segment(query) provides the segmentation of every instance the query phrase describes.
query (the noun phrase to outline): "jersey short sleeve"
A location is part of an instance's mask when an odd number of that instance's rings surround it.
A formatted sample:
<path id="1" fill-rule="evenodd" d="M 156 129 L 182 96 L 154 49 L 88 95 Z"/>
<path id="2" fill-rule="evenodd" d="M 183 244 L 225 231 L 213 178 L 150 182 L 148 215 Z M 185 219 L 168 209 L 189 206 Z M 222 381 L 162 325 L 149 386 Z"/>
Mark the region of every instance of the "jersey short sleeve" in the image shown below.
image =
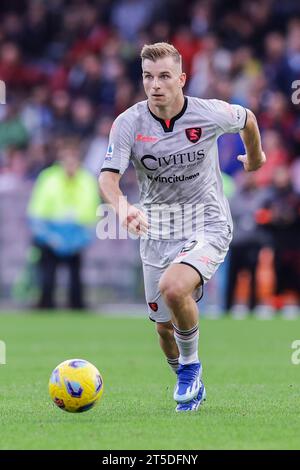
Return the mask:
<path id="1" fill-rule="evenodd" d="M 109 142 L 105 158 L 102 166 L 101 171 L 112 171 L 118 173 L 123 174 L 128 167 L 131 155 L 132 145 L 132 135 L 131 128 L 130 124 L 124 115 L 120 115 L 114 122 L 111 129 L 109 137 Z"/>
<path id="2" fill-rule="evenodd" d="M 237 133 L 245 127 L 247 119 L 247 112 L 245 108 L 239 105 L 230 104 L 221 100 L 212 99 L 206 101 L 208 107 L 211 112 L 213 121 L 215 124 L 217 129 L 216 130 L 219 135 L 227 133 Z"/>

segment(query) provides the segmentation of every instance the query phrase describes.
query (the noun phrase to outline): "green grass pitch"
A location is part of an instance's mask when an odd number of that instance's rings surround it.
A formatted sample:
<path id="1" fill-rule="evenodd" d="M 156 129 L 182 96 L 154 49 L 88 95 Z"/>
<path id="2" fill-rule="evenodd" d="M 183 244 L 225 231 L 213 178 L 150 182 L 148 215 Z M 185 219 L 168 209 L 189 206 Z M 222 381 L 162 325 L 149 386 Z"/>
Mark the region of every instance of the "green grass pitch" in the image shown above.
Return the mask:
<path id="1" fill-rule="evenodd" d="M 204 372 L 203 376 L 207 391 L 207 401 L 196 414 L 175 414 L 172 396 L 175 377 L 167 365 L 159 348 L 153 324 L 146 319 L 102 316 L 61 312 L 57 314 L 4 314 L 0 316 L 0 339 L 6 343 L 7 365 L 0 365 L 0 449 L 143 449 L 147 450 L 204 449 L 300 449 L 300 365 L 293 365 L 291 361 L 293 340 L 300 339 L 300 321 L 273 320 L 265 321 L 250 319 L 239 321 L 228 318 L 216 320 L 200 320 L 200 351 Z M 82 414 L 69 414 L 55 407 L 48 395 L 48 379 L 53 368 L 63 360 L 76 357 L 87 359 L 96 365 L 102 374 L 105 387 L 102 399 L 94 409 Z"/>

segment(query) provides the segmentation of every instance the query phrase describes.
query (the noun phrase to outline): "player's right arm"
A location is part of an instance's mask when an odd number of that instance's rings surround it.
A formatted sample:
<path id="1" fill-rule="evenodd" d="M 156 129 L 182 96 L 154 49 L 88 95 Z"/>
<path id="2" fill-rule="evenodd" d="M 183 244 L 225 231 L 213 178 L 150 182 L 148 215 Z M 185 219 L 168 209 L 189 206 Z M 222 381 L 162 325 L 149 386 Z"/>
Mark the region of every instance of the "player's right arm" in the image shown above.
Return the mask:
<path id="1" fill-rule="evenodd" d="M 136 235 L 146 234 L 148 226 L 145 214 L 133 205 L 129 204 L 126 198 L 120 189 L 119 183 L 121 175 L 117 173 L 109 171 L 102 171 L 99 178 L 100 193 L 103 199 L 113 207 L 117 215 L 119 216 L 122 226 L 130 232 Z"/>
<path id="2" fill-rule="evenodd" d="M 130 122 L 130 114 L 125 117 L 123 112 L 115 121 L 110 132 L 108 149 L 100 175 L 99 180 L 100 192 L 103 199 L 113 207 L 120 219 L 122 226 L 135 235 L 141 235 L 147 231 L 147 221 L 144 213 L 134 206 L 128 203 L 126 198 L 120 189 L 119 183 L 122 175 L 127 168 L 130 160 L 132 146 L 134 141 L 134 136 L 132 132 L 132 122 Z"/>

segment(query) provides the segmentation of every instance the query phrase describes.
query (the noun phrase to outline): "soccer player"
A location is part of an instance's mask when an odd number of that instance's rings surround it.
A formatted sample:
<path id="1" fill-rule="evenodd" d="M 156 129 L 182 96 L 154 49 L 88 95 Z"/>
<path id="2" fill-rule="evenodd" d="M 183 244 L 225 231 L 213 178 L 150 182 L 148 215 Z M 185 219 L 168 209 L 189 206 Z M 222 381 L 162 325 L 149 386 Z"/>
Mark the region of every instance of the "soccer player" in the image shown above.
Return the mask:
<path id="1" fill-rule="evenodd" d="M 218 158 L 217 140 L 220 134 L 240 132 L 247 154 L 236 157 L 243 163 L 245 171 L 257 170 L 266 161 L 255 116 L 250 110 L 215 99 L 210 100 L 184 96 L 183 91 L 187 76 L 182 71 L 181 55 L 173 46 L 167 43 L 157 43 L 144 46 L 141 52 L 143 85 L 148 99 L 136 104 L 118 116 L 111 129 L 108 149 L 99 179 L 101 194 L 118 214 L 124 227 L 141 237 L 140 250 L 143 266 L 146 299 L 150 318 L 155 322 L 161 347 L 169 364 L 178 376 L 173 397 L 177 403 L 176 411 L 196 411 L 206 395 L 202 377 L 202 366 L 198 356 L 198 309 L 196 303 L 201 297 L 203 285 L 210 279 L 225 258 L 232 236 L 232 222 L 228 203 L 224 196 Z M 140 192 L 140 209 L 128 203 L 119 186 L 119 181 L 130 161 L 135 165 Z"/>

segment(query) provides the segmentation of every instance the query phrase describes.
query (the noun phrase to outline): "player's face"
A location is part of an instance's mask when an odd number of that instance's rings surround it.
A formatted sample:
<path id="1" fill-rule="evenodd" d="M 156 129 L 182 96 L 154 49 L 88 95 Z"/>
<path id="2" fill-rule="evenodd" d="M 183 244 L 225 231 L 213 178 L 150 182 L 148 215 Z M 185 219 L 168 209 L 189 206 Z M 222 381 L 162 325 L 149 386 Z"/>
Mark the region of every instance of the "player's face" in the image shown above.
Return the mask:
<path id="1" fill-rule="evenodd" d="M 166 107 L 173 104 L 179 96 L 182 96 L 182 89 L 186 80 L 186 75 L 182 73 L 180 64 L 175 62 L 172 57 L 165 57 L 154 62 L 148 59 L 144 60 L 142 65 L 143 73 L 143 85 L 150 104 L 157 107 Z"/>

